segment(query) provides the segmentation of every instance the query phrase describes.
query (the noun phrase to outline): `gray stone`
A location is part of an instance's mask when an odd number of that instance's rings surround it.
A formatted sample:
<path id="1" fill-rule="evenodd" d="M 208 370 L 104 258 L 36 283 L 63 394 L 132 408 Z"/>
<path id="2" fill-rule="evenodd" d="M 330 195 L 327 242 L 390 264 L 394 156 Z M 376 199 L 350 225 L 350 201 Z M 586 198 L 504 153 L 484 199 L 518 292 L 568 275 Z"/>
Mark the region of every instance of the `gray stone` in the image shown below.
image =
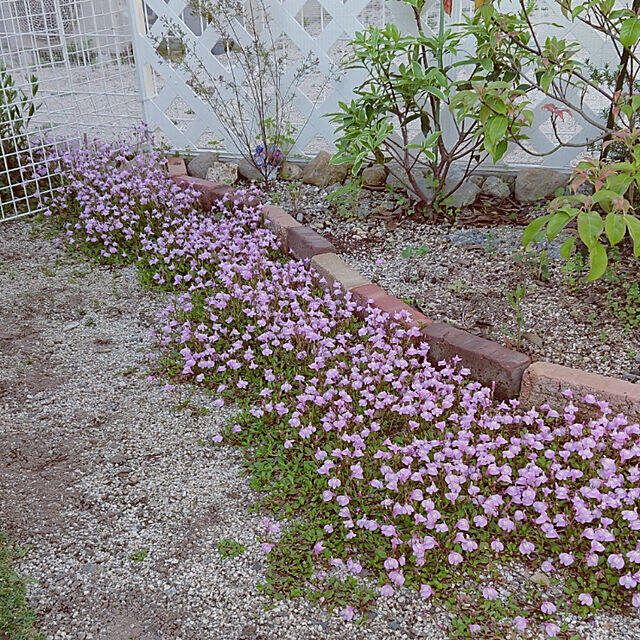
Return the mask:
<path id="1" fill-rule="evenodd" d="M 406 191 L 409 197 L 413 200 L 418 200 L 417 196 L 410 186 L 409 178 L 400 166 L 392 164 L 388 166 L 398 174 L 398 178 L 389 172 L 386 183 L 388 187 L 396 190 Z M 424 194 L 428 201 L 433 197 L 433 189 L 432 180 L 430 174 L 423 170 L 416 170 L 411 173 L 413 179 Z"/>
<path id="2" fill-rule="evenodd" d="M 560 249 L 566 238 L 566 235 L 561 235 L 550 241 L 545 237 L 539 242 L 532 243 L 531 248 L 536 254 L 540 254 L 542 251 L 546 251 L 547 257 L 551 260 L 561 260 Z"/>
<path id="3" fill-rule="evenodd" d="M 553 196 L 557 189 L 565 187 L 569 179 L 569 175 L 552 169 L 542 168 L 528 168 L 520 171 L 516 177 L 515 186 L 515 197 L 520 202 L 531 202 L 548 197 Z"/>
<path id="4" fill-rule="evenodd" d="M 229 184 L 233 184 L 237 181 L 238 175 L 238 164 L 231 162 L 216 162 L 208 168 L 206 175 L 206 179 L 212 182 Z"/>
<path id="5" fill-rule="evenodd" d="M 346 165 L 342 164 L 338 165 L 334 164 L 330 164 L 331 156 L 327 151 L 320 151 L 313 160 L 310 161 L 305 167 L 302 174 L 302 182 L 320 187 L 324 187 L 336 182 L 342 183 L 346 178 L 348 170 Z"/>
<path id="6" fill-rule="evenodd" d="M 455 191 L 448 196 L 448 205 L 456 210 L 472 204 L 480 192 L 480 187 L 468 178 L 461 183 Z M 451 189 L 461 180 L 459 175 L 448 176 L 445 182 L 445 193 Z"/>
<path id="7" fill-rule="evenodd" d="M 293 163 L 285 161 L 282 165 L 279 170 L 279 177 L 284 180 L 291 181 L 299 181 L 302 177 L 302 171 L 301 167 Z"/>
<path id="8" fill-rule="evenodd" d="M 479 187 L 482 187 L 485 181 L 485 177 L 475 174 L 470 176 L 469 175 L 469 180 L 475 184 Z"/>
<path id="9" fill-rule="evenodd" d="M 251 182 L 263 182 L 263 177 L 262 175 L 255 166 L 246 160 L 240 160 L 238 163 L 238 173 L 243 177 Z"/>
<path id="10" fill-rule="evenodd" d="M 403 168 L 397 163 L 393 162 L 388 165 L 389 172 L 386 179 L 386 185 L 393 190 L 406 190 L 407 188 L 408 180 Z"/>
<path id="11" fill-rule="evenodd" d="M 187 166 L 187 170 L 189 175 L 197 178 L 206 179 L 207 172 L 210 167 L 219 162 L 219 154 L 212 152 L 203 152 L 190 161 Z"/>
<path id="12" fill-rule="evenodd" d="M 386 185 L 387 175 L 385 168 L 381 165 L 375 165 L 365 168 L 362 172 L 362 180 L 364 186 L 369 186 L 380 187 Z"/>
<path id="13" fill-rule="evenodd" d="M 535 572 L 531 577 L 531 581 L 532 583 L 546 588 L 550 586 L 551 584 L 549 577 L 545 573 L 541 572 Z"/>
<path id="14" fill-rule="evenodd" d="M 508 184 L 498 177 L 496 176 L 488 176 L 481 185 L 481 193 L 498 198 L 507 198 L 512 194 Z"/>
<path id="15" fill-rule="evenodd" d="M 449 234 L 446 237 L 451 244 L 462 247 L 476 247 L 487 248 L 489 243 L 489 237 L 487 233 L 478 229 L 470 229 L 466 230 L 456 231 Z"/>

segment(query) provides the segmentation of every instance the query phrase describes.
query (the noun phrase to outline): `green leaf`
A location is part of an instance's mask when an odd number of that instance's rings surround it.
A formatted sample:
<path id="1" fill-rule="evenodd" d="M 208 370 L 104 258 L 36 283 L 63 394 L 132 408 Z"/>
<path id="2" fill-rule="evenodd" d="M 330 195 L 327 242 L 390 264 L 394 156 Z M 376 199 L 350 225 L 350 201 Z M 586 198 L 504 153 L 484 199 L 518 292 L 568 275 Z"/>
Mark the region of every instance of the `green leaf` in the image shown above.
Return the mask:
<path id="1" fill-rule="evenodd" d="M 623 46 L 629 48 L 633 47 L 637 43 L 640 38 L 640 18 L 634 17 L 630 17 L 622 23 L 620 30 L 620 41 Z"/>
<path id="2" fill-rule="evenodd" d="M 607 253 L 605 248 L 599 241 L 595 241 L 590 247 L 589 260 L 590 258 L 590 271 L 586 278 L 587 281 L 592 281 L 598 279 L 605 273 L 607 265 Z"/>
<path id="3" fill-rule="evenodd" d="M 626 232 L 626 226 L 625 221 L 622 215 L 611 212 L 607 216 L 605 220 L 605 231 L 608 239 L 611 245 L 614 246 L 622 240 Z"/>
<path id="4" fill-rule="evenodd" d="M 551 218 L 551 214 L 548 214 L 535 219 L 529 224 L 525 229 L 522 236 L 522 244 L 526 247 L 530 243 L 547 221 Z"/>
<path id="5" fill-rule="evenodd" d="M 634 253 L 635 257 L 640 257 L 640 219 L 633 215 L 629 214 L 624 214 L 624 219 L 626 223 L 629 233 L 632 238 L 634 246 Z"/>
<path id="6" fill-rule="evenodd" d="M 508 117 L 501 115 L 492 117 L 488 120 L 485 131 L 485 134 L 490 141 L 495 144 L 502 139 L 506 132 L 508 124 Z"/>
<path id="7" fill-rule="evenodd" d="M 583 211 L 578 214 L 578 232 L 580 237 L 586 246 L 590 248 L 595 244 L 602 233 L 604 229 L 604 223 L 600 214 L 594 211 Z"/>
<path id="8" fill-rule="evenodd" d="M 570 214 L 564 211 L 560 211 L 553 215 L 549 221 L 547 225 L 546 233 L 548 240 L 553 240 L 558 234 L 568 223 L 572 218 Z"/>
<path id="9" fill-rule="evenodd" d="M 559 251 L 562 258 L 569 261 L 575 242 L 575 236 L 571 236 L 565 240 L 561 246 Z"/>

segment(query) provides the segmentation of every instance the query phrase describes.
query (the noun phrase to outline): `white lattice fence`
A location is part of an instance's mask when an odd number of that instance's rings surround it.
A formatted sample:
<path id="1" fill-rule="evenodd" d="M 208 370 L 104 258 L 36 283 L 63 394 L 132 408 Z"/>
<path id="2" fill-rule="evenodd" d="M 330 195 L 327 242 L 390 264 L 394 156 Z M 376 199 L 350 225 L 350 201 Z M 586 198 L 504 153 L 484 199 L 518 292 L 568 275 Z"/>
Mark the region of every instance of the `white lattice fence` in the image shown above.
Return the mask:
<path id="1" fill-rule="evenodd" d="M 39 196 L 55 187 L 55 175 L 50 175 L 44 157 L 45 152 L 54 153 L 95 138 L 111 138 L 130 129 L 134 123 L 141 121 L 141 100 L 133 57 L 127 0 L 0 0 L 0 67 L 4 69 L 4 89 L 0 88 L 0 145 L 0 221 L 40 210 Z M 24 97 L 32 94 L 31 76 L 36 77 L 38 90 L 32 102 L 37 108 L 28 124 L 23 105 Z"/>
<path id="2" fill-rule="evenodd" d="M 227 75 L 230 70 L 223 63 L 219 34 L 188 7 L 188 0 L 0 0 L 0 64 L 14 80 L 14 104 L 29 90 L 29 76 L 36 75 L 40 86 L 36 101 L 39 107 L 28 126 L 28 144 L 15 133 L 21 126 L 1 130 L 2 154 L 0 165 L 0 220 L 38 209 L 34 196 L 55 186 L 55 178 L 44 171 L 42 135 L 46 134 L 54 148 L 63 148 L 87 139 L 108 138 L 130 129 L 142 116 L 172 148 L 195 150 L 213 148 L 232 153 L 227 124 L 218 120 L 212 110 L 195 95 L 188 83 L 189 75 L 168 64 L 158 52 L 158 42 L 165 34 L 166 20 L 180 24 L 213 74 Z M 294 123 L 302 128 L 292 153 L 306 155 L 332 147 L 333 129 L 325 114 L 336 110 L 339 100 L 349 101 L 354 86 L 363 80 L 361 72 L 349 71 L 336 77 L 336 71 L 354 33 L 370 24 L 381 26 L 390 20 L 406 31 L 414 28 L 409 6 L 397 0 L 261 0 L 270 11 L 272 31 L 293 63 L 310 54 L 318 59 L 317 68 L 294 89 Z M 598 35 L 566 21 L 552 0 L 546 0 L 538 14 L 540 20 L 565 24 L 563 34 L 580 42 L 585 53 L 600 65 L 613 56 Z M 517 149 L 510 150 L 504 160 L 511 165 L 538 164 L 563 168 L 575 161 L 579 150 L 569 147 L 539 161 Z M 554 145 L 548 112 L 541 108 L 546 100 L 539 96 L 529 147 L 543 153 Z M 573 143 L 587 140 L 593 128 L 576 116 L 567 121 L 563 134 Z M 423 19 L 427 29 L 436 30 L 440 2 L 430 0 Z M 454 15 L 447 20 L 451 25 L 461 21 L 463 6 L 471 12 L 473 3 L 454 2 Z M 597 119 L 603 106 L 595 100 L 587 105 L 586 114 Z M 540 26 L 539 36 L 552 27 Z M 7 103 L 7 91 L 0 95 Z"/>
<path id="3" fill-rule="evenodd" d="M 362 73 L 350 71 L 336 78 L 335 71 L 347 48 L 347 44 L 355 32 L 370 24 L 382 25 L 389 20 L 405 30 L 414 29 L 410 9 L 404 2 L 390 0 L 265 0 L 276 37 L 285 42 L 293 60 L 312 55 L 318 57 L 318 64 L 312 78 L 297 87 L 294 100 L 298 126 L 306 123 L 295 145 L 294 154 L 309 155 L 322 148 L 332 149 L 333 129 L 325 114 L 336 110 L 339 100 L 349 101 L 354 86 L 363 80 Z M 167 32 L 167 21 L 181 26 L 213 75 L 229 73 L 214 51 L 220 38 L 211 25 L 206 25 L 188 6 L 188 0 L 129 0 L 134 4 L 137 21 L 134 27 L 136 56 L 142 68 L 145 114 L 147 121 L 163 135 L 171 146 L 181 149 L 199 149 L 215 147 L 233 154 L 234 148 L 214 141 L 228 141 L 228 132 L 224 122 L 220 122 L 210 108 L 197 97 L 187 84 L 189 75 L 169 65 L 157 52 L 157 44 Z M 568 22 L 560 13 L 555 2 L 549 1 L 537 12 L 540 22 L 565 24 L 564 35 L 581 43 L 585 52 L 600 64 L 612 55 L 597 34 L 590 34 L 577 24 Z M 563 168 L 573 163 L 580 152 L 578 148 L 568 147 L 548 157 L 535 158 L 514 147 L 505 157 L 504 162 L 516 166 L 534 164 Z M 555 145 L 548 112 L 541 107 L 547 100 L 540 94 L 534 109 L 535 117 L 528 146 L 538 153 L 545 153 Z M 573 143 L 583 142 L 592 136 L 595 129 L 577 115 L 568 119 L 562 131 L 563 139 Z M 431 0 L 424 11 L 426 28 L 436 32 L 440 2 Z M 471 12 L 473 3 L 454 2 L 454 14 L 447 21 L 452 25 L 461 20 L 463 8 Z M 584 110 L 591 117 L 600 118 L 599 110 L 604 106 L 594 102 Z M 540 35 L 553 27 L 540 24 Z M 319 96 L 313 90 L 323 86 Z"/>

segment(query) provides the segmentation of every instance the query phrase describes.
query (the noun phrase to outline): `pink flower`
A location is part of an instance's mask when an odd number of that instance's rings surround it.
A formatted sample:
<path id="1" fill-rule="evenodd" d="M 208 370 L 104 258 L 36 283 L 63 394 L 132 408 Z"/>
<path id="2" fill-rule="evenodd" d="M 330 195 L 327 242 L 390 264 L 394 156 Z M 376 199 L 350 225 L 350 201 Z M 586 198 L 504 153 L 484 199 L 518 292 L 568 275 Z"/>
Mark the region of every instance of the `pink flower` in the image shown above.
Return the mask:
<path id="1" fill-rule="evenodd" d="M 559 554 L 559 560 L 561 564 L 565 566 L 569 566 L 573 564 L 574 560 L 574 556 L 570 553 L 563 552 Z"/>
<path id="2" fill-rule="evenodd" d="M 524 555 L 528 555 L 534 552 L 535 548 L 534 544 L 526 540 L 524 540 L 519 544 L 519 549 L 520 553 Z"/>
<path id="3" fill-rule="evenodd" d="M 548 615 L 555 613 L 556 609 L 556 607 L 552 602 L 548 601 L 544 601 L 541 606 L 540 608 L 542 612 Z"/>
<path id="4" fill-rule="evenodd" d="M 389 597 L 393 596 L 394 592 L 394 590 L 392 586 L 388 583 L 387 583 L 380 588 L 380 593 L 382 596 Z"/>
<path id="5" fill-rule="evenodd" d="M 352 606 L 348 606 L 342 610 L 341 613 L 342 618 L 346 621 L 349 621 L 353 619 L 354 615 L 354 609 Z"/>
<path id="6" fill-rule="evenodd" d="M 431 597 L 434 593 L 434 591 L 431 586 L 426 584 L 422 584 L 419 592 L 421 597 L 427 599 Z"/>
<path id="7" fill-rule="evenodd" d="M 459 553 L 455 551 L 451 551 L 448 556 L 448 562 L 452 565 L 457 565 L 463 562 L 463 556 Z"/>
<path id="8" fill-rule="evenodd" d="M 491 601 L 492 601 L 498 598 L 498 594 L 497 590 L 493 587 L 489 586 L 483 588 L 482 593 L 484 599 Z"/>
<path id="9" fill-rule="evenodd" d="M 632 606 L 635 608 L 640 608 L 640 593 L 634 593 L 632 597 Z"/>
<path id="10" fill-rule="evenodd" d="M 612 568 L 617 569 L 621 569 L 624 567 L 625 563 L 623 556 L 620 554 L 610 554 L 607 559 L 608 563 Z"/>
<path id="11" fill-rule="evenodd" d="M 587 593 L 581 593 L 578 597 L 578 601 L 583 605 L 588 607 L 592 606 L 593 602 L 593 599 L 591 595 Z"/>
<path id="12" fill-rule="evenodd" d="M 549 623 L 545 623 L 545 630 L 546 634 L 550 637 L 556 637 L 560 631 L 561 630 L 559 626 L 558 625 L 554 623 L 548 622 Z"/>
<path id="13" fill-rule="evenodd" d="M 524 631 L 526 628 L 528 623 L 527 619 L 521 616 L 516 616 L 513 621 L 515 629 L 519 631 Z"/>

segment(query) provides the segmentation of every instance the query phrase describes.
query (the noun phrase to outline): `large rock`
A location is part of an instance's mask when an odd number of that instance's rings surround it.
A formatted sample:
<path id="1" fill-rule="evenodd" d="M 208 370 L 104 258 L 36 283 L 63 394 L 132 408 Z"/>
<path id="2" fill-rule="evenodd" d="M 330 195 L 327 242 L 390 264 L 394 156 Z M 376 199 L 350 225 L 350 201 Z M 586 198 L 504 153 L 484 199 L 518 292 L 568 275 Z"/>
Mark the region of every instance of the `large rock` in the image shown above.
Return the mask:
<path id="1" fill-rule="evenodd" d="M 509 185 L 496 176 L 488 176 L 483 182 L 481 188 L 481 193 L 498 198 L 508 198 L 511 194 Z"/>
<path id="2" fill-rule="evenodd" d="M 302 182 L 320 187 L 324 187 L 337 182 L 341 183 L 345 180 L 348 170 L 346 165 L 342 164 L 338 165 L 334 164 L 330 164 L 331 156 L 327 151 L 320 151 L 313 160 L 310 161 L 305 167 L 302 174 Z"/>
<path id="3" fill-rule="evenodd" d="M 375 165 L 365 168 L 362 172 L 362 182 L 364 186 L 377 187 L 385 186 L 387 178 L 387 174 L 385 168 L 381 165 Z"/>
<path id="4" fill-rule="evenodd" d="M 517 175 L 515 183 L 515 197 L 520 202 L 531 202 L 552 196 L 558 188 L 564 188 L 569 180 L 569 175 L 552 169 L 542 168 L 528 168 L 520 171 Z"/>
<path id="5" fill-rule="evenodd" d="M 394 162 L 388 165 L 389 172 L 386 179 L 386 186 L 394 190 L 399 191 L 407 189 L 408 180 L 405 171 L 398 163 Z"/>
<path id="6" fill-rule="evenodd" d="M 199 178 L 206 179 L 208 169 L 219 163 L 219 154 L 212 152 L 203 152 L 197 156 L 188 163 L 187 169 L 190 176 Z"/>
<path id="7" fill-rule="evenodd" d="M 233 184 L 237 181 L 238 175 L 238 164 L 231 162 L 216 162 L 207 170 L 206 179 L 213 182 L 229 184 Z"/>
<path id="8" fill-rule="evenodd" d="M 388 165 L 389 171 L 386 181 L 386 186 L 395 191 L 406 191 L 411 199 L 417 200 L 417 195 L 411 190 L 408 176 L 402 167 L 397 163 L 392 163 Z M 412 177 L 428 199 L 433 198 L 433 190 L 432 181 L 429 174 L 423 169 L 415 169 L 412 173 Z M 393 171 L 397 176 L 390 172 Z"/>
<path id="9" fill-rule="evenodd" d="M 263 182 L 263 176 L 253 164 L 246 160 L 240 160 L 238 163 L 238 171 L 240 175 L 251 182 Z"/>
<path id="10" fill-rule="evenodd" d="M 448 198 L 447 204 L 454 209 L 459 209 L 472 204 L 481 190 L 479 186 L 470 178 L 466 178 Z M 452 175 L 447 177 L 445 184 L 445 193 L 454 187 L 460 180 L 460 175 Z"/>
<path id="11" fill-rule="evenodd" d="M 299 181 L 302 177 L 302 169 L 297 165 L 293 163 L 285 161 L 282 165 L 279 170 L 279 177 L 284 180 L 291 181 Z"/>

